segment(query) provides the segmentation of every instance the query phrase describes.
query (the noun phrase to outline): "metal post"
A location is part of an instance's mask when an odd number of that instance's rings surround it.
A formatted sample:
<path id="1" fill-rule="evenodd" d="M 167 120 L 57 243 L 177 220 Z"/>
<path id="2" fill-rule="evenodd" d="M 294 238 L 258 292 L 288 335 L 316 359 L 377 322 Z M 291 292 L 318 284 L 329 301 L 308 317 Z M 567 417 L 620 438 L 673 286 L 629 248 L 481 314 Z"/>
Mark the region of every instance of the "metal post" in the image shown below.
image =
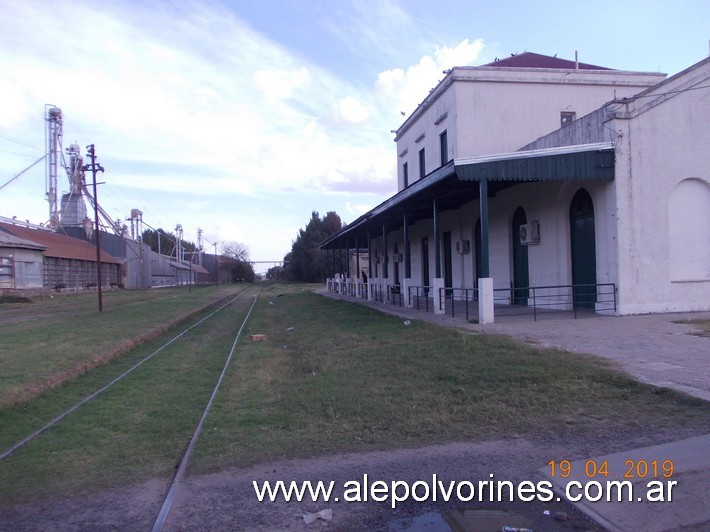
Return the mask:
<path id="1" fill-rule="evenodd" d="M 383 244 L 383 273 L 382 277 L 387 280 L 388 276 L 388 260 L 387 251 L 388 253 L 387 246 L 387 236 L 386 229 L 384 221 L 382 226 Z"/>
<path id="2" fill-rule="evenodd" d="M 91 163 L 83 166 L 82 170 L 92 172 L 93 182 L 93 200 L 95 219 L 95 232 L 97 275 L 98 302 L 99 312 L 103 311 L 102 294 L 102 284 L 101 269 L 99 227 L 98 214 L 98 208 L 97 185 L 96 176 L 97 172 L 104 172 L 104 168 L 96 162 L 95 146 L 92 144 L 86 147 L 88 151 L 88 155 L 91 159 Z"/>
<path id="3" fill-rule="evenodd" d="M 356 235 L 355 239 L 356 261 L 356 278 L 361 279 L 361 269 L 360 265 L 359 246 L 359 239 L 357 235 Z"/>
<path id="4" fill-rule="evenodd" d="M 346 236 L 345 242 L 345 246 L 346 256 L 347 263 L 345 272 L 347 276 L 348 281 L 350 280 L 351 276 L 350 263 L 351 265 L 350 257 L 350 253 L 349 240 Z"/>
<path id="5" fill-rule="evenodd" d="M 368 229 L 366 233 L 367 242 L 368 264 L 368 270 L 370 279 L 374 278 L 373 277 L 372 259 L 371 244 L 370 230 Z"/>
<path id="6" fill-rule="evenodd" d="M 441 278 L 441 267 L 440 246 L 439 223 L 439 218 L 438 203 L 436 198 L 433 198 L 433 217 L 434 243 L 435 265 L 435 278 Z"/>
<path id="7" fill-rule="evenodd" d="M 408 230 L 408 224 L 407 215 L 405 211 L 403 214 L 403 228 L 404 250 L 404 254 L 405 268 L 404 277 L 407 279 L 411 278 L 411 267 L 410 250 L 410 246 Z"/>
<path id="8" fill-rule="evenodd" d="M 480 206 L 481 234 L 481 269 L 480 278 L 489 278 L 489 227 L 488 204 L 487 198 L 488 194 L 488 184 L 486 178 L 480 180 L 479 184 Z"/>

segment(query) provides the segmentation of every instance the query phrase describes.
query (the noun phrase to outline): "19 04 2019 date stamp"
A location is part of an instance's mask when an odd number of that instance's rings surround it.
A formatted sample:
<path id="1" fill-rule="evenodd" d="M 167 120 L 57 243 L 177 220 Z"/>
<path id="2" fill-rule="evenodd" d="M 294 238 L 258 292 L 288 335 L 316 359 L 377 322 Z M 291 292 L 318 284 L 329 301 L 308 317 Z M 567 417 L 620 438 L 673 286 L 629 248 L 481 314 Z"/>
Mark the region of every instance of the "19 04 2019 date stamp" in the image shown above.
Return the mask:
<path id="1" fill-rule="evenodd" d="M 550 460 L 547 464 L 551 478 L 564 483 L 565 496 L 570 501 L 575 502 L 583 499 L 594 503 L 601 500 L 623 502 L 672 502 L 673 488 L 677 485 L 677 480 L 670 480 L 675 472 L 674 461 L 669 459 L 663 460 L 627 459 L 620 465 L 616 460 L 612 466 L 607 459 L 591 459 L 573 462 L 566 459 Z M 641 494 L 633 492 L 639 483 L 645 485 L 645 492 Z"/>
<path id="2" fill-rule="evenodd" d="M 658 461 L 660 460 L 630 459 L 624 461 L 622 471 L 610 471 L 608 460 L 601 460 L 589 459 L 585 461 L 581 470 L 574 470 L 572 462 L 566 459 L 557 461 L 551 460 L 547 464 L 550 469 L 550 477 L 555 478 L 584 478 L 588 479 L 609 478 L 621 478 L 630 480 L 652 478 L 663 478 L 668 479 L 672 478 L 675 470 L 673 461 L 669 459 Z"/>

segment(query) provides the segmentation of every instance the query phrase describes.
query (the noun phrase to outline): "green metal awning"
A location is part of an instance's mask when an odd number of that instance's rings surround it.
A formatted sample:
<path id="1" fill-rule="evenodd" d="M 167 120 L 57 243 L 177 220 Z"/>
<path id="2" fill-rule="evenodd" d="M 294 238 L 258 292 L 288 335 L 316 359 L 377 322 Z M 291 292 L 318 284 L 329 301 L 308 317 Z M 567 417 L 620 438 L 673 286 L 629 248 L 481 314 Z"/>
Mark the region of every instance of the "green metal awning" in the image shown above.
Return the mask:
<path id="1" fill-rule="evenodd" d="M 615 158 L 613 143 L 590 144 L 522 151 L 486 156 L 457 159 L 449 162 L 402 190 L 321 243 L 321 249 L 333 248 L 344 244 L 347 238 L 365 234 L 368 230 L 375 234 L 381 233 L 383 224 L 395 226 L 402 223 L 405 211 L 410 224 L 432 216 L 432 201 L 436 198 L 441 212 L 458 208 L 467 203 L 480 199 L 480 182 L 486 181 L 487 196 L 491 197 L 503 189 L 525 182 L 546 181 L 585 181 L 590 180 L 613 181 Z"/>
<path id="2" fill-rule="evenodd" d="M 490 181 L 539 181 L 562 180 L 614 180 L 614 149 L 610 142 L 577 146 L 572 146 L 515 152 L 513 153 L 463 159 L 456 159 L 454 163 L 456 175 L 460 181 L 479 181 L 483 179 Z"/>

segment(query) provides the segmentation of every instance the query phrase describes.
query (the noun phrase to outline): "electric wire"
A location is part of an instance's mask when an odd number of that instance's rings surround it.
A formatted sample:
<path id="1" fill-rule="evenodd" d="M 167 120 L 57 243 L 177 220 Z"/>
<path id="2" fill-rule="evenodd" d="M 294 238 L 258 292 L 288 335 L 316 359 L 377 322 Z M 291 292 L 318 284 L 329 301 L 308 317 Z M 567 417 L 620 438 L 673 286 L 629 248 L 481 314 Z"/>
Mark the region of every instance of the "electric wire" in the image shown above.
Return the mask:
<path id="1" fill-rule="evenodd" d="M 186 450 L 181 459 L 176 473 L 173 479 L 161 509 L 152 529 L 152 532 L 160 532 L 165 522 L 172 507 L 173 500 L 179 484 L 183 477 L 191 455 L 202 428 L 223 380 L 242 332 L 248 320 L 257 301 L 260 291 L 259 287 L 249 310 L 236 335 L 221 373 L 214 388 L 211 396 L 197 425 Z"/>
<path id="2" fill-rule="evenodd" d="M 0 462 L 47 430 L 62 420 L 81 406 L 100 395 L 149 360 L 187 333 L 213 316 L 228 306 L 233 302 L 244 294 L 247 290 L 245 289 L 229 301 L 177 335 L 149 355 L 144 358 L 104 386 L 84 398 L 46 424 L 7 449 L 0 454 Z"/>
<path id="3" fill-rule="evenodd" d="M 22 175 L 44 159 L 45 159 L 46 155 L 44 155 L 38 159 L 29 166 L 16 175 L 0 187 L 0 191 L 1 190 L 11 183 L 17 179 Z"/>

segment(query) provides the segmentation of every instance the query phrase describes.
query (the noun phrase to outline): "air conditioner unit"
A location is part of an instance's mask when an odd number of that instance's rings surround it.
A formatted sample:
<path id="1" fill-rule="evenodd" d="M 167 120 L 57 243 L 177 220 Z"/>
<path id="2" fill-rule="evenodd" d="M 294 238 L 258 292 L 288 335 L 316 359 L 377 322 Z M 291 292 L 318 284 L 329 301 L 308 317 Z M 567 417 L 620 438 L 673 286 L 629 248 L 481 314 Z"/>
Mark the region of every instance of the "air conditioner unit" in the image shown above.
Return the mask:
<path id="1" fill-rule="evenodd" d="M 520 243 L 525 245 L 538 244 L 540 243 L 539 225 L 539 221 L 533 221 L 528 224 L 524 224 L 520 226 Z"/>
<path id="2" fill-rule="evenodd" d="M 456 242 L 456 251 L 461 254 L 465 254 L 470 253 L 470 240 L 461 240 Z"/>

